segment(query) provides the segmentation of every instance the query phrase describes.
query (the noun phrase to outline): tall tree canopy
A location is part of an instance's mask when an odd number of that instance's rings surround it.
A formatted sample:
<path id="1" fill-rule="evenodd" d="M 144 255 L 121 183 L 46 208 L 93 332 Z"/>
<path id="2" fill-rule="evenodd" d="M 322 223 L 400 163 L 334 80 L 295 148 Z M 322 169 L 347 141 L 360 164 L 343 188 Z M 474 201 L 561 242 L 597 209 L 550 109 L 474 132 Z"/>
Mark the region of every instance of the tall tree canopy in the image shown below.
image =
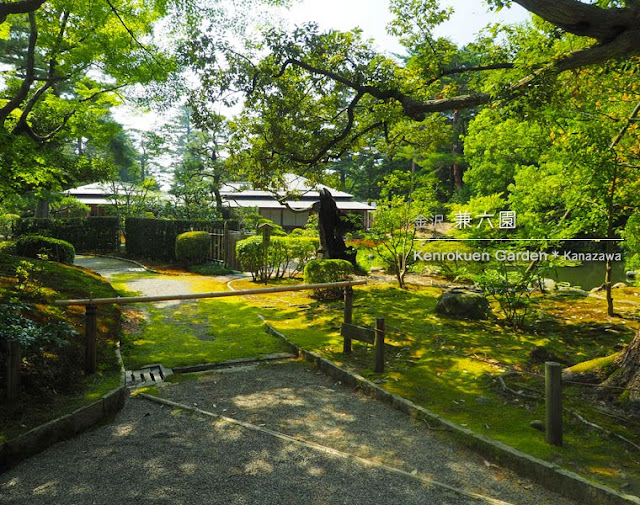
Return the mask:
<path id="1" fill-rule="evenodd" d="M 51 0 L 44 2 L 17 2 L 1 4 L 0 13 L 7 13 L 0 34 L 0 61 L 7 69 L 0 84 L 0 168 L 2 172 L 2 191 L 41 191 L 92 178 L 99 178 L 106 167 L 102 160 L 92 158 L 85 147 L 88 142 L 99 138 L 106 144 L 117 142 L 114 138 L 105 138 L 118 132 L 110 127 L 110 108 L 119 103 L 118 90 L 137 84 L 149 86 L 167 81 L 177 67 L 173 57 L 152 42 L 153 24 L 167 14 L 167 2 L 134 2 L 130 0 L 76 1 Z M 15 8 L 19 4 L 35 8 L 23 14 Z"/>
<path id="2" fill-rule="evenodd" d="M 491 27 L 474 43 L 460 49 L 447 40 L 433 36 L 433 29 L 451 16 L 450 10 L 441 8 L 437 0 L 391 0 L 390 5 L 395 17 L 390 27 L 407 49 L 407 58 L 391 57 L 378 53 L 359 31 L 322 33 L 313 23 L 288 32 L 272 28 L 259 42 L 253 41 L 242 50 L 219 44 L 213 37 L 196 38 L 187 53 L 188 59 L 200 76 L 202 87 L 191 99 L 195 107 L 205 110 L 219 100 L 236 101 L 240 92 L 245 104 L 245 120 L 242 124 L 245 146 L 253 152 L 258 174 L 265 176 L 291 169 L 309 172 L 309 167 L 319 167 L 369 143 L 372 135 L 382 132 L 389 143 L 405 141 L 407 128 L 428 133 L 439 131 L 453 120 L 456 111 L 493 104 L 514 102 L 523 98 L 546 102 L 552 94 L 557 76 L 567 72 L 620 59 L 629 61 L 629 72 L 635 72 L 640 45 L 640 7 L 636 1 L 601 0 L 593 4 L 572 0 L 521 0 L 515 1 L 536 15 L 529 26 Z M 510 2 L 490 0 L 487 5 L 498 10 Z"/>
<path id="3" fill-rule="evenodd" d="M 90 159 L 82 145 L 92 138 L 105 137 L 112 129 L 103 127 L 110 123 L 109 109 L 121 102 L 123 90 L 144 103 L 177 100 L 184 91 L 184 81 L 179 72 L 182 67 L 175 49 L 196 30 L 222 33 L 226 30 L 240 31 L 248 21 L 240 19 L 240 13 L 263 0 L 241 0 L 230 6 L 222 1 L 188 0 L 18 0 L 0 2 L 0 164 L 1 176 L 0 193 L 53 190 L 90 179 L 98 180 L 119 167 L 108 167 L 108 160 Z M 113 148 L 123 138 L 104 139 Z M 264 3 L 279 3 L 279 0 L 264 0 Z"/>

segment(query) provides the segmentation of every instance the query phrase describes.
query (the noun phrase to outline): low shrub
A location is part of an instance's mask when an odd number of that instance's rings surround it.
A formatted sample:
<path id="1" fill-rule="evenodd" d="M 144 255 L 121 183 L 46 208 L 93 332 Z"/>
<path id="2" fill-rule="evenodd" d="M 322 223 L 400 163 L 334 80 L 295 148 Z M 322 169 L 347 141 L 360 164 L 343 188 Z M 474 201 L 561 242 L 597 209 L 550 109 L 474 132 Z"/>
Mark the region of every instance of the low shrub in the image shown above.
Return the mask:
<path id="1" fill-rule="evenodd" d="M 267 280 L 271 278 L 282 278 L 286 275 L 294 277 L 302 272 L 307 262 L 314 258 L 319 245 L 319 240 L 313 237 L 299 236 L 272 236 L 265 251 L 261 236 L 256 235 L 236 243 L 236 253 L 243 269 L 251 273 L 253 280 Z"/>
<path id="2" fill-rule="evenodd" d="M 353 271 L 353 265 L 345 260 L 335 259 L 309 260 L 304 269 L 304 284 L 310 284 L 327 283 L 344 281 L 348 280 Z M 317 298 L 326 300 L 331 299 L 339 299 L 342 293 L 342 289 L 338 288 L 332 288 L 330 289 L 322 289 L 314 290 L 313 296 Z"/>
<path id="3" fill-rule="evenodd" d="M 20 219 L 20 216 L 15 214 L 4 214 L 0 216 L 0 234 L 6 239 L 10 239 L 14 237 L 14 226 L 17 220 Z"/>
<path id="4" fill-rule="evenodd" d="M 16 243 L 16 251 L 17 255 L 27 257 L 44 259 L 72 265 L 75 258 L 75 250 L 72 244 L 63 240 L 37 235 L 25 235 L 19 237 Z"/>
<path id="5" fill-rule="evenodd" d="M 0 254 L 4 254 L 15 255 L 17 254 L 16 245 L 15 241 L 4 241 L 0 242 Z"/>
<path id="6" fill-rule="evenodd" d="M 195 265 L 188 268 L 188 271 L 194 273 L 201 275 L 208 276 L 217 276 L 226 275 L 234 272 L 219 262 L 208 262 L 200 265 Z"/>
<path id="7" fill-rule="evenodd" d="M 209 254 L 211 243 L 211 239 L 209 233 L 204 231 L 192 231 L 183 233 L 177 236 L 175 244 L 175 256 L 178 261 L 188 265 L 200 264 L 205 262 Z"/>

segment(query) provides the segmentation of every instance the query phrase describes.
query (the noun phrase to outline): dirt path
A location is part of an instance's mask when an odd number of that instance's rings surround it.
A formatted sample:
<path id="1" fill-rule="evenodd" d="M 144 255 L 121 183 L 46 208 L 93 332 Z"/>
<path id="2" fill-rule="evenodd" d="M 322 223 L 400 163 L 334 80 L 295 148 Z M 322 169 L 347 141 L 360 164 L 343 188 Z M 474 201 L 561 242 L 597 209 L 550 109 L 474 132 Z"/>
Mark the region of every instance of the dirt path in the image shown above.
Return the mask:
<path id="1" fill-rule="evenodd" d="M 159 396 L 183 404 L 184 408 L 163 407 L 144 399 L 131 398 L 114 422 L 55 446 L 0 476 L 0 504 L 20 505 L 159 504 L 327 505 L 331 504 L 368 505 L 469 504 L 568 505 L 572 503 L 454 444 L 445 434 L 429 430 L 425 424 L 414 425 L 406 415 L 334 382 L 306 363 L 297 361 L 266 366 L 245 366 L 193 377 L 189 380 L 159 388 Z M 192 412 L 193 407 L 206 412 Z"/>

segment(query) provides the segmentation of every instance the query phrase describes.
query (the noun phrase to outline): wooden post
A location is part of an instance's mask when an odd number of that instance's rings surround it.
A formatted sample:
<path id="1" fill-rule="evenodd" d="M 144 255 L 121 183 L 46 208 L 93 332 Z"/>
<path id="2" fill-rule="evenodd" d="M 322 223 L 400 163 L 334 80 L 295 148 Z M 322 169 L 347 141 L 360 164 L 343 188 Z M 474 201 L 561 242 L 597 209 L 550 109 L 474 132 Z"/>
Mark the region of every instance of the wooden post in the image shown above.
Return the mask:
<path id="1" fill-rule="evenodd" d="M 545 362 L 545 391 L 546 413 L 546 441 L 550 444 L 558 446 L 562 446 L 563 442 L 562 423 L 562 365 L 555 362 Z"/>
<path id="2" fill-rule="evenodd" d="M 7 356 L 6 367 L 7 365 L 6 392 L 6 398 L 9 403 L 15 402 L 18 399 L 20 390 L 20 376 L 21 354 L 21 347 L 18 342 L 11 341 L 6 342 Z"/>
<path id="3" fill-rule="evenodd" d="M 261 229 L 263 238 L 263 258 L 264 276 L 264 280 L 265 286 L 267 283 L 268 256 L 268 248 L 270 243 L 270 239 L 272 226 L 268 223 L 264 223 L 258 226 Z"/>
<path id="4" fill-rule="evenodd" d="M 353 300 L 353 290 L 352 286 L 348 286 L 344 288 L 344 323 L 351 324 L 352 322 Z M 351 346 L 352 342 L 350 337 L 344 336 L 343 347 L 343 353 L 352 353 L 352 350 Z"/>
<path id="5" fill-rule="evenodd" d="M 97 369 L 96 362 L 96 351 L 97 329 L 97 305 L 89 304 L 85 306 L 86 313 L 85 324 L 85 371 L 87 374 L 91 374 L 95 373 Z"/>
<path id="6" fill-rule="evenodd" d="M 384 318 L 376 318 L 375 347 L 375 364 L 374 373 L 380 373 L 384 372 L 384 349 L 385 327 L 385 322 Z"/>
<path id="7" fill-rule="evenodd" d="M 228 222 L 226 219 L 223 224 L 223 236 L 222 240 L 223 246 L 222 257 L 225 267 L 230 268 L 234 268 L 231 266 L 230 245 L 230 234 Z"/>

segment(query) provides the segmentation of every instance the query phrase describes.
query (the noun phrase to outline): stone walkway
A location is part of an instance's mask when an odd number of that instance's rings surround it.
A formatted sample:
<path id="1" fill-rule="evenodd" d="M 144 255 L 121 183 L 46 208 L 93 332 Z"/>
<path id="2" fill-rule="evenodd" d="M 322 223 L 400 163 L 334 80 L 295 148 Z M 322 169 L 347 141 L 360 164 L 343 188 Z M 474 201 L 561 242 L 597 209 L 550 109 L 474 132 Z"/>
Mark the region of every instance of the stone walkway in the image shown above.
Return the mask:
<path id="1" fill-rule="evenodd" d="M 159 396 L 183 404 L 183 409 L 164 406 L 139 398 L 131 398 L 114 422 L 57 445 L 0 476 L 0 504 L 14 505 L 165 504 L 327 505 L 331 504 L 366 505 L 459 505 L 466 504 L 569 505 L 573 503 L 456 445 L 445 433 L 429 430 L 425 424 L 413 424 L 406 415 L 334 382 L 306 363 L 297 361 L 270 365 L 237 367 L 201 375 L 158 389 Z"/>

